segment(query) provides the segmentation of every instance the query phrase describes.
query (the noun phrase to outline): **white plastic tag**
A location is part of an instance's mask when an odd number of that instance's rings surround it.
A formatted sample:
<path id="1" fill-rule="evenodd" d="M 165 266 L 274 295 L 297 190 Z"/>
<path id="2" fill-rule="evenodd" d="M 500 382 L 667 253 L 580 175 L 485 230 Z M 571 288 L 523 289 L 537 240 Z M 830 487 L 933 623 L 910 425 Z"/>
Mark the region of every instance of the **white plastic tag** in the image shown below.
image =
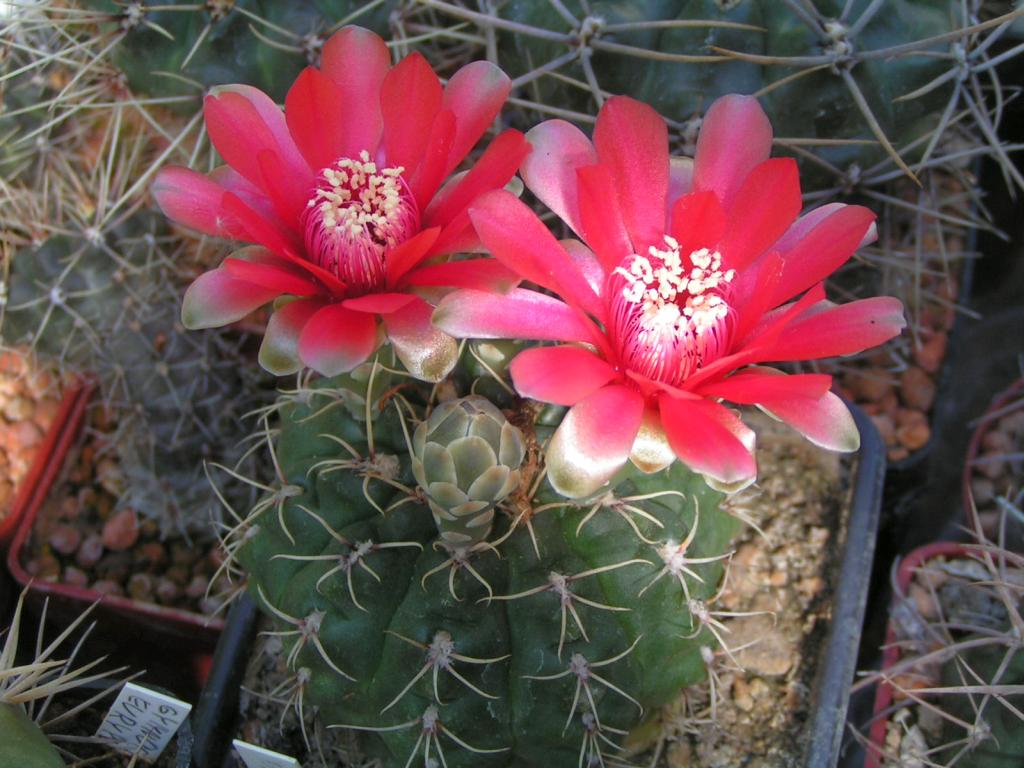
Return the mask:
<path id="1" fill-rule="evenodd" d="M 192 705 L 132 683 L 126 683 L 97 731 L 96 737 L 127 754 L 138 754 L 143 760 L 152 761 L 160 755 L 191 710 Z"/>
<path id="2" fill-rule="evenodd" d="M 247 768 L 300 768 L 300 765 L 296 759 L 276 752 L 235 739 L 232 743 Z"/>

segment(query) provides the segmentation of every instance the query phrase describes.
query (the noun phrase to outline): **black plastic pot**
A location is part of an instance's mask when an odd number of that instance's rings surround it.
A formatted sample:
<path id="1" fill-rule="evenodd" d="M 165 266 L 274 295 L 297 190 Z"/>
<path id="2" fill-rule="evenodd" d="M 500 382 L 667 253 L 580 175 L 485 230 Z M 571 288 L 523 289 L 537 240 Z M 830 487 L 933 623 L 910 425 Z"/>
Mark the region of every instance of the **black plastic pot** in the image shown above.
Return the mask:
<path id="1" fill-rule="evenodd" d="M 861 436 L 861 447 L 856 457 L 852 480 L 849 511 L 839 566 L 836 572 L 832 620 L 827 639 L 819 652 L 818 671 L 812 694 L 812 714 L 807 733 L 806 749 L 803 764 L 807 768 L 827 768 L 836 764 L 843 732 L 850 689 L 854 675 L 878 526 L 886 464 L 884 444 L 872 422 L 858 407 L 850 405 Z M 192 716 L 192 768 L 224 768 L 238 721 L 239 687 L 244 676 L 256 630 L 258 610 L 248 595 L 244 595 L 231 609 L 216 649 L 209 678 Z"/>
<path id="2" fill-rule="evenodd" d="M 180 768 L 220 768 L 225 764 L 239 717 L 239 695 L 256 632 L 258 609 L 246 592 L 230 608 L 224 628 L 217 643 L 209 675 L 191 718 L 192 738 L 191 761 Z"/>
<path id="3" fill-rule="evenodd" d="M 858 407 L 850 406 L 861 436 L 861 447 L 858 453 L 852 481 L 850 508 L 835 585 L 832 617 L 827 640 L 820 651 L 817 676 L 813 687 L 811 715 L 808 725 L 807 746 L 803 762 L 804 768 L 829 768 L 837 764 L 844 730 L 850 691 L 856 669 L 861 633 L 868 596 L 886 471 L 886 448 L 872 421 Z"/>

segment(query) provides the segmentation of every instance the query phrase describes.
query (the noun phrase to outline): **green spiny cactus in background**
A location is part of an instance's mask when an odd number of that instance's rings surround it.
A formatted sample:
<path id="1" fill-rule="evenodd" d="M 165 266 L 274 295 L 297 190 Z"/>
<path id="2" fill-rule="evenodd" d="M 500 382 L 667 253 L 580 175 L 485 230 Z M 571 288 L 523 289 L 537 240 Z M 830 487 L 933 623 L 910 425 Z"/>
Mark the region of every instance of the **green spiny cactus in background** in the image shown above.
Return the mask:
<path id="1" fill-rule="evenodd" d="M 213 331 L 186 333 L 179 321 L 179 282 L 163 245 L 167 239 L 160 217 L 143 210 L 95 238 L 54 236 L 37 248 L 26 248 L 16 253 L 10 266 L 9 291 L 0 336 L 6 346 L 32 349 L 42 360 L 58 362 L 65 372 L 90 375 L 101 383 L 100 402 L 116 412 L 117 432 L 113 441 L 126 482 L 119 502 L 160 520 L 166 528 L 205 526 L 217 501 L 202 478 L 202 458 L 216 455 L 220 460 L 241 456 L 242 416 L 257 403 L 252 397 L 259 384 L 251 366 L 241 364 L 245 335 Z"/>
<path id="2" fill-rule="evenodd" d="M 944 697 L 940 706 L 951 719 L 944 719 L 944 742 L 957 745 L 946 750 L 942 758 L 964 768 L 1013 768 L 1024 763 L 1024 732 L 1020 714 L 1024 709 L 1024 693 L 1012 693 L 1013 689 L 1024 690 L 1024 649 L 989 644 L 987 636 L 976 635 L 965 638 L 965 644 L 976 646 L 952 658 L 943 665 L 942 684 L 955 694 L 960 687 L 981 686 L 983 696 L 985 686 L 998 686 L 1006 691 L 995 700 L 982 703 L 982 696 L 956 695 Z M 974 723 L 974 732 L 966 734 L 968 744 L 965 749 L 962 723 Z M 1007 624 L 1000 628 L 1009 640 L 1016 631 Z"/>
<path id="3" fill-rule="evenodd" d="M 980 2 L 959 3 L 946 0 L 894 0 L 887 2 L 816 0 L 813 4 L 778 0 L 603 0 L 550 3 L 521 0 L 494 3 L 488 14 L 445 0 L 425 0 L 437 12 L 470 22 L 498 38 L 492 56 L 520 85 L 521 105 L 545 115 L 587 121 L 609 94 L 625 93 L 655 106 L 681 133 L 685 144 L 696 134 L 693 122 L 714 99 L 728 92 L 759 94 L 779 138 L 807 164 L 803 174 L 815 187 L 851 187 L 897 165 L 904 173 L 926 167 L 940 141 L 963 123 L 970 123 L 1001 161 L 1007 158 L 995 135 L 995 120 L 983 100 L 984 80 L 996 62 L 985 53 L 1024 11 L 1020 9 L 983 22 Z M 1008 160 L 1003 163 L 1008 178 L 1023 186 L 1024 180 Z"/>
<path id="4" fill-rule="evenodd" d="M 319 0 L 315 2 L 285 3 L 272 0 L 210 0 L 196 4 L 148 8 L 144 2 L 115 2 L 111 0 L 85 0 L 85 7 L 100 12 L 97 18 L 106 34 L 118 40 L 112 52 L 113 61 L 124 71 L 133 92 L 166 97 L 196 95 L 195 83 L 204 88 L 227 83 L 246 83 L 256 86 L 280 101 L 302 68 L 317 59 L 320 46 L 330 31 L 345 23 L 356 23 L 379 32 L 386 32 L 389 18 L 396 5 L 395 1 L 362 3 L 351 0 Z"/>
<path id="5" fill-rule="evenodd" d="M 276 617 L 294 675 L 292 699 L 317 706 L 325 722 L 368 732 L 367 748 L 392 767 L 444 753 L 448 766 L 565 766 L 594 765 L 631 729 L 690 684 L 705 678 L 708 661 L 721 644 L 714 601 L 738 521 L 718 507 L 722 496 L 680 464 L 652 476 L 628 467 L 595 498 L 573 503 L 554 493 L 543 478 L 542 448 L 565 411 L 504 395 L 494 401 L 456 395 L 474 389 L 475 357 L 439 388 L 452 398 L 435 404 L 427 386 L 401 379 L 379 363 L 367 363 L 357 377 L 384 397 L 361 398 L 368 406 L 359 419 L 345 406 L 353 380 L 322 379 L 288 394 L 277 404 L 277 422 L 265 426 L 278 474 L 270 490 L 227 540 L 230 554 L 249 572 L 249 586 L 265 611 Z"/>
<path id="6" fill-rule="evenodd" d="M 44 645 L 42 623 L 34 647 L 34 656 L 26 663 L 18 654 L 21 629 L 21 619 L 26 591 L 19 598 L 0 653 L 0 747 L 0 765 L 27 768 L 63 768 L 65 763 L 60 753 L 47 736 L 46 730 L 52 730 L 55 723 L 66 722 L 75 712 L 67 712 L 62 716 L 48 718 L 49 722 L 42 724 L 42 715 L 46 713 L 54 696 L 94 682 L 105 676 L 120 673 L 123 669 L 100 674 L 89 674 L 103 659 L 74 667 L 74 651 L 67 660 L 55 658 L 63 643 L 89 616 L 91 608 L 83 612 L 79 618 L 51 643 Z M 120 680 L 93 699 L 99 699 L 121 685 Z"/>

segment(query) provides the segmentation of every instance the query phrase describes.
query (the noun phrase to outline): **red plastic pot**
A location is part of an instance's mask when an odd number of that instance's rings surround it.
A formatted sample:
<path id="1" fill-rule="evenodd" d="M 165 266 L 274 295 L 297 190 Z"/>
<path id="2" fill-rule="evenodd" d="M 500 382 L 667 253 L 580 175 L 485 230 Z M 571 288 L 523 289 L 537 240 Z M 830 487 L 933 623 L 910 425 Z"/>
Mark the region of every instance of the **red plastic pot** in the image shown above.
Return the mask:
<path id="1" fill-rule="evenodd" d="M 893 595 L 893 603 L 907 599 L 907 592 L 914 572 L 931 559 L 942 556 L 949 557 L 967 557 L 977 550 L 978 546 L 959 542 L 940 541 L 932 543 L 914 550 L 901 560 L 897 568 L 896 583 L 897 594 Z M 885 752 L 885 740 L 888 717 L 884 714 L 893 702 L 893 687 L 883 681 L 876 687 L 872 721 L 864 762 L 865 768 L 881 768 L 881 759 Z M 891 668 L 899 661 L 901 656 L 894 625 L 890 619 L 887 629 L 881 667 L 883 672 Z"/>
<path id="2" fill-rule="evenodd" d="M 972 530 L 977 530 L 978 522 L 971 490 L 974 471 L 974 463 L 980 453 L 983 440 L 998 419 L 1016 410 L 1024 409 L 1024 378 L 1021 378 L 995 397 L 977 424 L 969 442 L 963 469 L 962 490 L 964 517 L 967 526 Z M 1018 407 L 1003 411 L 1015 400 L 1019 400 Z"/>
<path id="3" fill-rule="evenodd" d="M 34 493 L 41 483 L 52 484 L 52 476 L 47 479 L 46 474 L 50 465 L 46 458 L 58 451 L 66 453 L 67 447 L 58 446 L 62 439 L 62 425 L 75 418 L 75 411 L 85 390 L 84 386 L 77 386 L 65 394 L 52 424 L 48 431 L 28 472 L 19 485 L 7 516 L 0 520 L 0 552 L 5 551 L 11 543 L 18 529 L 18 525 L 31 503 Z"/>
<path id="4" fill-rule="evenodd" d="M 29 588 L 28 602 L 38 605 L 48 599 L 48 614 L 62 621 L 72 621 L 93 603 L 99 602 L 95 615 L 108 618 L 119 635 L 156 641 L 166 647 L 204 651 L 212 650 L 224 626 L 223 619 L 209 617 L 187 611 L 100 593 L 88 588 L 36 579 L 23 567 L 23 555 L 38 514 L 64 470 L 70 450 L 81 434 L 86 410 L 94 390 L 89 384 L 66 393 L 57 417 L 48 432 L 26 480 L 19 492 L 11 515 L 21 520 L 7 556 L 8 569 L 18 583 Z"/>

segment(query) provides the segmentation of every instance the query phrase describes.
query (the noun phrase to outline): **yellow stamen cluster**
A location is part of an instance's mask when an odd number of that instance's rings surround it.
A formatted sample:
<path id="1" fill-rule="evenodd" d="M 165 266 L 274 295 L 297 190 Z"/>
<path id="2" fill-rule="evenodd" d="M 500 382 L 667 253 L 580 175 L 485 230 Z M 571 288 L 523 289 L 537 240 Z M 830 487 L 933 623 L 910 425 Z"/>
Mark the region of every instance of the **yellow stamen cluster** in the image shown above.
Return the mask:
<path id="1" fill-rule="evenodd" d="M 353 239 L 369 235 L 379 244 L 393 247 L 398 244 L 394 225 L 404 214 L 401 175 L 405 169 L 401 166 L 381 169 L 371 160 L 368 152 L 363 150 L 358 159 L 344 158 L 322 171 L 322 180 L 314 196 L 308 203 L 308 207 L 318 209 L 322 226 L 326 231 L 342 233 Z"/>
<path id="2" fill-rule="evenodd" d="M 721 254 L 704 248 L 689 254 L 690 269 L 686 268 L 677 240 L 666 235 L 664 239 L 668 249 L 649 248 L 649 258 L 638 254 L 633 256 L 627 267 L 619 267 L 614 271 L 626 280 L 621 294 L 627 303 L 641 306 L 639 337 L 640 342 L 651 342 L 668 337 L 677 337 L 688 334 L 699 335 L 715 326 L 729 314 L 729 306 L 715 290 L 735 279 L 735 270 L 721 270 Z"/>

